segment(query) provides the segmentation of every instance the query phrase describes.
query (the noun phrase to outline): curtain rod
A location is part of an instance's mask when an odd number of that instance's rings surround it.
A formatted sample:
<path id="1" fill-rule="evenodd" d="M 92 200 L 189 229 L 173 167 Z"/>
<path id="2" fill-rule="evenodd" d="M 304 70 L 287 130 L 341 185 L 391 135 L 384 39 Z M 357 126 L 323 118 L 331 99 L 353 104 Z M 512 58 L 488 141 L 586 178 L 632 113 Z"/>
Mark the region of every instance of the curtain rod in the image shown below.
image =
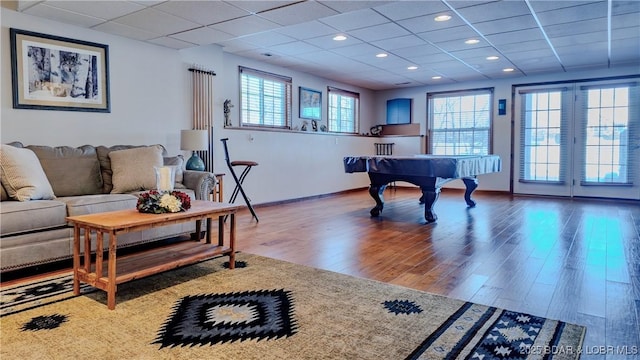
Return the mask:
<path id="1" fill-rule="evenodd" d="M 203 73 L 211 75 L 216 76 L 216 74 L 215 72 L 210 70 L 206 70 L 194 68 L 189 68 L 188 70 L 192 72 L 196 72 Z"/>

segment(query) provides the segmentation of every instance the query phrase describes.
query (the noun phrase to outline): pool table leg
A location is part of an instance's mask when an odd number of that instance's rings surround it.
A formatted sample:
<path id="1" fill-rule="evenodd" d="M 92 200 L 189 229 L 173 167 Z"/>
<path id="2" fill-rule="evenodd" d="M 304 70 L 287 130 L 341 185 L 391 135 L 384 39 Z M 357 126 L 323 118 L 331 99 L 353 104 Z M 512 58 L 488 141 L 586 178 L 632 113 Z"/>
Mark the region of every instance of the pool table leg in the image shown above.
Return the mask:
<path id="1" fill-rule="evenodd" d="M 438 198 L 440 192 L 440 188 L 426 187 L 421 187 L 422 193 L 422 197 L 420 198 L 420 202 L 424 202 L 425 208 L 425 220 L 429 223 L 435 222 L 437 220 L 437 216 L 433 209 L 434 205 Z"/>
<path id="2" fill-rule="evenodd" d="M 476 203 L 475 201 L 471 199 L 471 195 L 474 190 L 478 187 L 478 182 L 477 178 L 473 177 L 475 178 L 461 178 L 464 183 L 466 187 L 464 198 L 466 202 L 469 207 L 475 207 Z"/>
<path id="3" fill-rule="evenodd" d="M 383 209 L 384 205 L 384 199 L 383 194 L 385 189 L 387 185 L 377 185 L 371 184 L 369 188 L 369 193 L 376 203 L 376 206 L 370 210 L 371 217 L 375 217 L 379 216 Z"/>

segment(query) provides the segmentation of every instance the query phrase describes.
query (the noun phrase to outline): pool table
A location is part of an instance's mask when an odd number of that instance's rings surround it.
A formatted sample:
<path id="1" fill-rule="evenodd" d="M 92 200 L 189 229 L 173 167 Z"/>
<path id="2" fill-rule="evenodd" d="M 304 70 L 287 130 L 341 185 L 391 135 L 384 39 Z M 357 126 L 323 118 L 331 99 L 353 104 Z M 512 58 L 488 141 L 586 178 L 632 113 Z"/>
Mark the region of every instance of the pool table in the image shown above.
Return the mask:
<path id="1" fill-rule="evenodd" d="M 376 202 L 376 206 L 370 210 L 371 217 L 379 216 L 384 206 L 383 192 L 388 184 L 395 181 L 405 181 L 420 187 L 422 194 L 420 202 L 425 204 L 425 220 L 429 223 L 435 222 L 437 218 L 433 208 L 439 196 L 441 185 L 456 179 L 461 179 L 466 187 L 464 198 L 468 206 L 472 207 L 476 205 L 475 201 L 471 199 L 471 195 L 478 185 L 477 175 L 499 172 L 501 168 L 501 159 L 498 155 L 458 156 L 436 155 L 415 155 L 411 156 L 353 156 L 343 157 L 345 173 L 367 172 L 370 179 L 369 193 Z"/>

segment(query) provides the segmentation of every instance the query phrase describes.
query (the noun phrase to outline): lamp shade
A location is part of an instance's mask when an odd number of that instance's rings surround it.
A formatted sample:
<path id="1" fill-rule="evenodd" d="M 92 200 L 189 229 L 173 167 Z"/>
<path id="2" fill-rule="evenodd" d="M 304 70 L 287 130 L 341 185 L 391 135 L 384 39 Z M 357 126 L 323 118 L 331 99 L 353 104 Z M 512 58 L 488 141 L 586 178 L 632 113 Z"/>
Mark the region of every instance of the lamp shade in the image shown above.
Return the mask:
<path id="1" fill-rule="evenodd" d="M 199 151 L 208 150 L 208 130 L 181 130 L 181 150 Z"/>

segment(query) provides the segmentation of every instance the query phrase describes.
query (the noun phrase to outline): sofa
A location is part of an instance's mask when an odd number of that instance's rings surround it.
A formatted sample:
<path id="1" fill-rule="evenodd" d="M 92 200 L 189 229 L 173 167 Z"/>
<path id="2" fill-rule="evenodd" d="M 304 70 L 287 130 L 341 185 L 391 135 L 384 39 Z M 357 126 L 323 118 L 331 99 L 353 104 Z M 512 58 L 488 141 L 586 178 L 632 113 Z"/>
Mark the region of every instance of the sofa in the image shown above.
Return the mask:
<path id="1" fill-rule="evenodd" d="M 192 199 L 208 200 L 216 185 L 215 175 L 209 172 L 185 170 L 183 156 L 168 156 L 165 148 L 161 145 L 132 145 L 98 146 L 85 145 L 80 147 L 60 146 L 55 147 L 34 145 L 24 146 L 20 141 L 0 145 L 0 266 L 1 273 L 38 266 L 72 258 L 73 254 L 73 226 L 66 221 L 66 216 L 71 216 L 126 209 L 135 209 L 139 194 L 155 188 L 155 166 L 171 165 L 176 167 L 175 189 L 187 193 Z M 161 227 L 139 232 L 118 235 L 118 247 L 129 247 L 189 234 L 195 232 L 195 224 L 188 223 Z M 96 251 L 94 238 L 91 251 Z"/>

